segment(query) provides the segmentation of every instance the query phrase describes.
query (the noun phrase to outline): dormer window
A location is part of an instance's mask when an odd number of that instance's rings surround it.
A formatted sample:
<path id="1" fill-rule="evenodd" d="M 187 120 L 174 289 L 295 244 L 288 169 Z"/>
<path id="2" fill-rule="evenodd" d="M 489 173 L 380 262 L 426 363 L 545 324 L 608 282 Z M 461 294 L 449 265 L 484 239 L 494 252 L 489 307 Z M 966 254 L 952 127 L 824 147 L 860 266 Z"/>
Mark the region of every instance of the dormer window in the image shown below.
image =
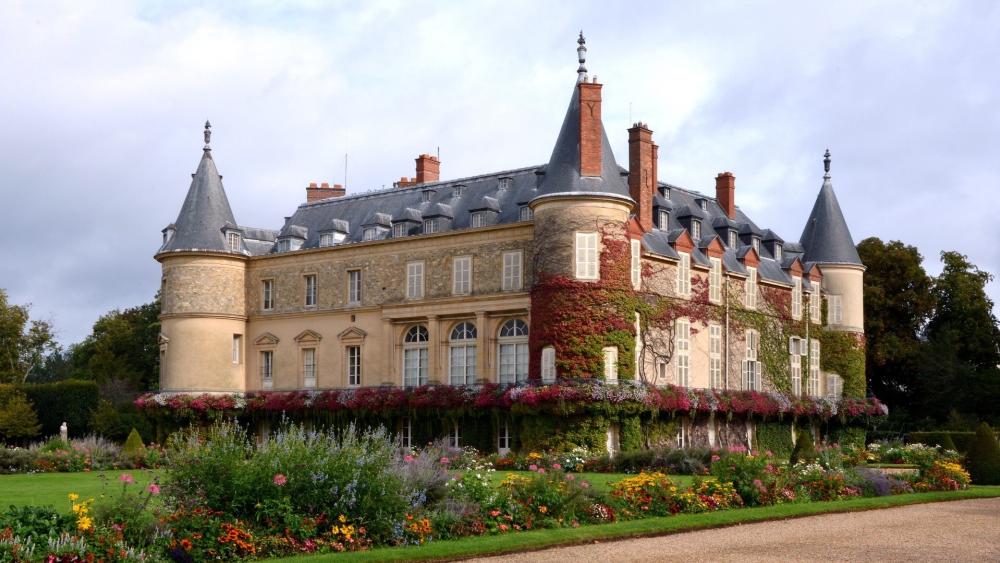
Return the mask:
<path id="1" fill-rule="evenodd" d="M 291 241 L 288 239 L 280 239 L 277 244 L 277 252 L 287 252 L 291 250 Z"/>
<path id="2" fill-rule="evenodd" d="M 471 214 L 470 226 L 474 228 L 484 227 L 486 224 L 486 219 L 485 212 L 479 211 Z"/>
<path id="3" fill-rule="evenodd" d="M 782 245 L 777 243 L 776 243 L 774 247 L 774 254 L 775 260 L 780 262 L 782 259 Z"/>
<path id="4" fill-rule="evenodd" d="M 174 231 L 174 229 L 170 228 L 163 230 L 163 243 L 164 245 L 170 241 L 173 237 Z"/>
<path id="5" fill-rule="evenodd" d="M 229 250 L 233 252 L 238 252 L 242 251 L 241 236 L 239 233 L 234 232 L 230 232 L 228 235 Z"/>
<path id="6" fill-rule="evenodd" d="M 334 243 L 333 233 L 323 233 L 320 237 L 319 247 L 323 247 L 332 246 Z"/>
<path id="7" fill-rule="evenodd" d="M 423 223 L 423 234 L 432 234 L 438 232 L 439 226 L 438 219 L 434 218 L 432 219 L 426 219 Z"/>
<path id="8" fill-rule="evenodd" d="M 728 240 L 730 248 L 735 249 L 738 247 L 738 234 L 736 230 L 729 230 Z"/>
<path id="9" fill-rule="evenodd" d="M 758 253 L 759 255 L 760 249 L 760 238 L 756 236 L 753 236 L 751 240 L 754 251 Z"/>
<path id="10" fill-rule="evenodd" d="M 408 235 L 408 224 L 401 222 L 393 225 L 393 237 L 396 238 L 404 237 Z"/>
<path id="11" fill-rule="evenodd" d="M 691 221 L 691 235 L 693 240 L 697 242 L 701 239 L 701 228 L 700 221 L 693 219 Z"/>
<path id="12" fill-rule="evenodd" d="M 707 211 L 707 201 L 703 199 L 699 199 L 698 202 L 699 206 L 702 211 Z"/>
<path id="13" fill-rule="evenodd" d="M 502 191 L 510 189 L 512 182 L 512 177 L 500 177 L 498 180 L 498 189 Z"/>
<path id="14" fill-rule="evenodd" d="M 669 212 L 664 210 L 660 210 L 658 214 L 658 226 L 660 230 L 667 230 L 669 222 Z"/>
<path id="15" fill-rule="evenodd" d="M 367 241 L 376 240 L 378 233 L 376 227 L 365 227 L 363 230 L 363 241 Z"/>
<path id="16" fill-rule="evenodd" d="M 453 187 L 452 198 L 459 198 L 463 196 L 465 191 L 466 186 L 462 185 L 457 185 Z"/>
<path id="17" fill-rule="evenodd" d="M 665 199 L 670 200 L 671 198 L 671 192 L 670 188 L 666 187 L 665 186 L 662 190 L 662 194 Z"/>
<path id="18" fill-rule="evenodd" d="M 524 221 L 533 220 L 533 211 L 529 206 L 525 205 L 520 207 L 519 214 L 519 220 Z"/>
<path id="19" fill-rule="evenodd" d="M 431 201 L 432 197 L 434 194 L 434 190 L 428 190 L 423 190 L 422 193 L 422 201 L 426 203 Z"/>

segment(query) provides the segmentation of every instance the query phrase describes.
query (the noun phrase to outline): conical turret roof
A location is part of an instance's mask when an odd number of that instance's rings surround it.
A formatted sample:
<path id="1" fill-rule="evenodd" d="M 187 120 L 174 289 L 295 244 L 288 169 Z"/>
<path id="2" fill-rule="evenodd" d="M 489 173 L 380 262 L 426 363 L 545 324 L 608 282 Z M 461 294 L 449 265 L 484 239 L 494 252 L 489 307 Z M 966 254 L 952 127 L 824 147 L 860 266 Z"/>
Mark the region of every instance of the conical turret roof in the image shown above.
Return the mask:
<path id="1" fill-rule="evenodd" d="M 197 170 L 193 175 L 190 187 L 177 219 L 174 224 L 174 233 L 161 248 L 160 252 L 188 250 L 229 252 L 229 248 L 223 231 L 224 227 L 238 228 L 209 147 L 206 134 L 206 144 Z"/>
<path id="2" fill-rule="evenodd" d="M 829 171 L 829 151 L 826 152 L 824 181 L 813 208 L 800 239 L 800 243 L 804 250 L 803 262 L 813 262 L 821 264 L 841 264 L 862 265 L 846 221 L 834 191 Z"/>

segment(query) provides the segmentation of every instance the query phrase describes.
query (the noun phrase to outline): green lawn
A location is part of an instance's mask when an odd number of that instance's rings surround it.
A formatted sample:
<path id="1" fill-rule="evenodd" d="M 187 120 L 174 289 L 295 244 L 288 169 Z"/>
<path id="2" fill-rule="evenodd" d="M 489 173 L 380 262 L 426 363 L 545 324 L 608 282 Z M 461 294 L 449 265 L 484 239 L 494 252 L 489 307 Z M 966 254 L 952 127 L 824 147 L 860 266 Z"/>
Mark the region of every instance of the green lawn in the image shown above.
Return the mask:
<path id="1" fill-rule="evenodd" d="M 575 473 L 576 478 L 584 480 L 591 484 L 595 491 L 606 493 L 610 491 L 610 484 L 614 482 L 619 481 L 632 475 L 621 473 Z M 524 475 L 530 475 L 531 471 L 514 471 L 498 470 L 493 474 L 492 479 L 496 486 L 509 474 Z M 677 475 L 670 475 L 669 477 L 673 483 L 679 487 L 685 487 L 690 485 L 693 479 L 693 476 Z"/>
<path id="2" fill-rule="evenodd" d="M 48 505 L 68 512 L 70 507 L 67 495 L 71 493 L 79 494 L 81 499 L 96 498 L 105 493 L 117 493 L 122 485 L 119 479 L 122 474 L 131 474 L 142 487 L 146 487 L 153 479 L 155 472 L 146 470 L 129 470 L 127 471 L 102 471 L 71 473 L 40 473 L 32 474 L 0 475 L 0 510 L 5 510 L 11 505 L 21 506 L 28 505 L 44 506 Z"/>
<path id="3" fill-rule="evenodd" d="M 908 494 L 886 497 L 852 499 L 844 501 L 816 502 L 732 510 L 699 514 L 685 514 L 608 524 L 523 532 L 512 534 L 464 538 L 456 540 L 433 542 L 421 546 L 382 548 L 364 552 L 302 556 L 271 560 L 293 563 L 396 561 L 448 560 L 534 550 L 558 546 L 652 536 L 762 521 L 800 517 L 828 513 L 860 511 L 923 503 L 994 497 L 1000 496 L 1000 486 L 978 486 L 964 491 Z"/>

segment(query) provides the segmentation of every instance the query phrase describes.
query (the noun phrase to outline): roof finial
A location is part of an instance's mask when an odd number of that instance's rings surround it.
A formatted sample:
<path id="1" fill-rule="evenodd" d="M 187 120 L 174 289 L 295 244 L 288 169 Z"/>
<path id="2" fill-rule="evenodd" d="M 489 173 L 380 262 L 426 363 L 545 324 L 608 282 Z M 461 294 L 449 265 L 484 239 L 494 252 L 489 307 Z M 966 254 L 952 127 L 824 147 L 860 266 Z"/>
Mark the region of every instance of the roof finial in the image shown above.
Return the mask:
<path id="1" fill-rule="evenodd" d="M 586 55 L 587 49 L 585 45 L 586 41 L 581 29 L 577 42 L 579 46 L 577 49 L 579 62 L 578 73 L 578 83 L 584 81 L 587 71 L 585 64 L 586 60 Z"/>
<path id="2" fill-rule="evenodd" d="M 205 143 L 204 150 L 211 150 L 210 146 L 211 134 L 212 134 L 211 130 L 211 126 L 210 121 L 206 120 L 204 128 L 204 139 Z"/>
<path id="3" fill-rule="evenodd" d="M 830 176 L 831 154 L 828 148 L 827 148 L 824 155 L 824 169 L 825 173 L 823 178 L 827 180 L 832 176 Z"/>

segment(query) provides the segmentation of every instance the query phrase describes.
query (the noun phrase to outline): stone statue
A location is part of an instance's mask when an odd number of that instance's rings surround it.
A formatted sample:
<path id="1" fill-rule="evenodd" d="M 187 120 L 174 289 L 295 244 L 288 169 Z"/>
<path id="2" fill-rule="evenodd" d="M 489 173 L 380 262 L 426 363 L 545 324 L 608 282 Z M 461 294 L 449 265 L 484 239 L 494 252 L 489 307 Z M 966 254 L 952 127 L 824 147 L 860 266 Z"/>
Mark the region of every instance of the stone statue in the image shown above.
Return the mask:
<path id="1" fill-rule="evenodd" d="M 68 442 L 68 424 L 64 421 L 60 427 L 60 437 L 63 442 Z"/>

